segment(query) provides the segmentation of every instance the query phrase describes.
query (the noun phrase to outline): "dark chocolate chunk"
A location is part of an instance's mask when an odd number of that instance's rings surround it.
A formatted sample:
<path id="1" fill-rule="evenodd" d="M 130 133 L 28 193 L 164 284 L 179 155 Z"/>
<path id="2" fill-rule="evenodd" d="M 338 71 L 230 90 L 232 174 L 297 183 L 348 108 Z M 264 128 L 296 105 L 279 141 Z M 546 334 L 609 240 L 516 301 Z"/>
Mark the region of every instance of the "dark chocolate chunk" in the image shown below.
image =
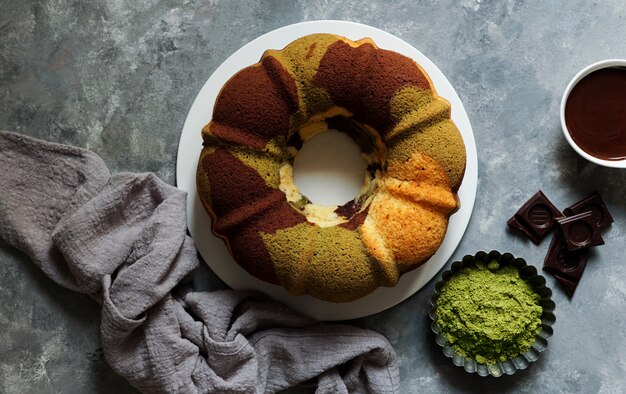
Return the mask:
<path id="1" fill-rule="evenodd" d="M 560 218 L 564 216 L 550 201 L 540 190 L 525 203 L 508 222 L 508 225 L 521 231 L 531 238 L 534 243 L 538 244 L 552 228 L 555 224 L 555 219 Z"/>
<path id="2" fill-rule="evenodd" d="M 325 120 L 329 129 L 333 129 L 346 134 L 359 146 L 362 152 L 367 153 L 372 153 L 376 145 L 373 137 L 368 133 L 355 121 L 351 118 L 347 118 L 343 116 L 334 116 Z"/>
<path id="3" fill-rule="evenodd" d="M 534 233 L 529 232 L 517 219 L 516 216 L 512 216 L 507 222 L 507 224 L 511 227 L 516 229 L 522 232 L 532 240 L 535 244 L 539 244 L 541 240 L 539 236 Z"/>
<path id="4" fill-rule="evenodd" d="M 568 251 L 573 251 L 585 248 L 604 244 L 599 229 L 593 216 L 592 212 L 587 211 L 577 215 L 556 219 L 560 230 L 561 239 Z"/>
<path id="5" fill-rule="evenodd" d="M 369 164 L 366 170 L 370 173 L 372 177 L 376 177 L 376 172 L 382 170 L 382 168 L 381 164 L 377 163 L 374 162 Z"/>
<path id="6" fill-rule="evenodd" d="M 548 252 L 545 258 L 543 269 L 552 274 L 561 274 L 572 280 L 578 281 L 581 277 L 586 266 L 589 254 L 588 250 L 581 250 L 573 252 L 568 251 L 564 245 L 560 242 L 560 238 L 555 235 L 552 240 L 549 247 Z"/>
<path id="7" fill-rule="evenodd" d="M 563 286 L 569 297 L 573 295 L 585 269 L 589 255 L 589 251 L 585 249 L 573 252 L 568 251 L 561 241 L 559 236 L 555 235 L 552 240 L 545 259 L 543 269 L 553 275 L 558 282 Z"/>
<path id="8" fill-rule="evenodd" d="M 302 149 L 303 143 L 303 141 L 299 133 L 300 132 L 295 132 L 289 139 L 286 144 L 295 148 L 298 150 Z"/>
<path id="9" fill-rule="evenodd" d="M 564 288 L 569 297 L 572 297 L 576 289 L 579 282 L 577 281 L 573 281 L 559 274 L 554 273 L 553 275 L 555 278 Z"/>
<path id="10" fill-rule="evenodd" d="M 336 208 L 334 212 L 338 215 L 343 217 L 346 218 L 350 218 L 353 216 L 361 209 L 362 205 L 361 203 L 354 200 L 351 200 L 343 205 Z"/>
<path id="11" fill-rule="evenodd" d="M 565 215 L 571 216 L 589 211 L 592 212 L 593 217 L 598 227 L 602 229 L 607 227 L 614 221 L 603 200 L 597 191 L 596 191 L 579 201 L 573 204 L 564 210 Z"/>

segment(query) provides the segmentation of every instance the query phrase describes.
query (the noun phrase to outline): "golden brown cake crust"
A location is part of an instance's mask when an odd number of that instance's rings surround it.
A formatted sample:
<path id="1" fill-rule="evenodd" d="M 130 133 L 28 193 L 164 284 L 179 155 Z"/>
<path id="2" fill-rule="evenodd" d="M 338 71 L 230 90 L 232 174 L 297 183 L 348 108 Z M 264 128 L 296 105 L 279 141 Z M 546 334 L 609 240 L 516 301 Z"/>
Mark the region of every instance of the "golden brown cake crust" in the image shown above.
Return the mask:
<path id="1" fill-rule="evenodd" d="M 213 219 L 213 232 L 225 241 L 236 262 L 253 275 L 268 282 L 282 285 L 293 295 L 308 294 L 327 301 L 344 302 L 360 298 L 380 286 L 395 286 L 401 274 L 422 265 L 437 250 L 445 235 L 449 217 L 458 207 L 457 191 L 465 171 L 465 148 L 459 131 L 451 120 L 449 103 L 437 95 L 427 74 L 412 60 L 395 52 L 380 49 L 369 39 L 354 41 L 332 34 L 316 34 L 298 39 L 280 51 L 268 50 L 259 62 L 240 71 L 225 84 L 217 98 L 212 121 L 202 131 L 204 146 L 197 170 L 197 187 L 201 201 Z M 330 127 L 341 128 L 361 146 L 370 166 L 371 176 L 356 199 L 342 206 L 329 209 L 310 203 L 293 184 L 291 176 L 294 153 L 302 142 Z"/>

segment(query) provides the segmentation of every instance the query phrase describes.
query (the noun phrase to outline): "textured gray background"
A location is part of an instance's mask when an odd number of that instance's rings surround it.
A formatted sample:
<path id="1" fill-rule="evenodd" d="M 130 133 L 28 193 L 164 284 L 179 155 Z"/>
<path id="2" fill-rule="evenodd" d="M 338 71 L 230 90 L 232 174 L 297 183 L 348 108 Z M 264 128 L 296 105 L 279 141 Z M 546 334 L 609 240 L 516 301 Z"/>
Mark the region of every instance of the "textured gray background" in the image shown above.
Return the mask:
<path id="1" fill-rule="evenodd" d="M 623 0 L 530 2 L 526 1 L 402 1 L 390 6 L 387 2 L 335 1 L 243 1 L 104 1 L 0 1 L 0 128 L 92 149 L 101 155 L 112 171 L 153 171 L 169 183 L 174 183 L 176 149 L 185 116 L 200 87 L 226 57 L 257 36 L 287 24 L 316 19 L 340 19 L 370 24 L 403 38 L 435 62 L 457 89 L 473 124 L 479 155 L 479 184 L 475 210 L 467 232 L 453 259 L 483 249 L 507 250 L 540 267 L 548 244 L 534 245 L 507 231 L 505 222 L 527 197 L 540 188 L 561 208 L 592 190 L 599 189 L 617 221 L 605 235 L 606 245 L 595 250 L 574 299 L 568 300 L 550 276 L 547 283 L 554 288 L 558 322 L 548 351 L 526 371 L 501 379 L 480 378 L 452 365 L 435 346 L 427 317 L 428 301 L 433 283 L 391 310 L 354 322 L 384 333 L 394 345 L 401 362 L 402 393 L 480 391 L 621 393 L 626 391 L 626 264 L 623 258 L 626 172 L 598 167 L 579 158 L 561 136 L 558 114 L 559 99 L 569 79 L 586 64 L 606 58 L 626 58 L 626 4 Z M 55 286 L 17 251 L 0 242 L 0 392 L 84 393 L 135 392 L 108 367 L 99 348 L 99 308 L 92 300 Z M 198 287 L 215 289 L 224 286 L 208 269 L 202 268 L 196 280 Z"/>

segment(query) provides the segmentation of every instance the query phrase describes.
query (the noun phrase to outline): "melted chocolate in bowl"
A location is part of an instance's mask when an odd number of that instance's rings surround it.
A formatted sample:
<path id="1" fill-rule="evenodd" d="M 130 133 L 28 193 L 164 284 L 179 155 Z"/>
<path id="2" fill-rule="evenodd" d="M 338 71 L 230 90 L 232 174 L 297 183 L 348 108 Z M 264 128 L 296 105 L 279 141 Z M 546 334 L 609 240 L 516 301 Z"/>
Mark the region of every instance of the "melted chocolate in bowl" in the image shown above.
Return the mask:
<path id="1" fill-rule="evenodd" d="M 565 120 L 569 133 L 573 140 L 582 150 L 595 157 L 606 160 L 619 160 L 626 159 L 626 68 L 614 67 L 609 67 L 592 72 L 579 81 L 573 88 L 568 97 L 565 109 Z"/>

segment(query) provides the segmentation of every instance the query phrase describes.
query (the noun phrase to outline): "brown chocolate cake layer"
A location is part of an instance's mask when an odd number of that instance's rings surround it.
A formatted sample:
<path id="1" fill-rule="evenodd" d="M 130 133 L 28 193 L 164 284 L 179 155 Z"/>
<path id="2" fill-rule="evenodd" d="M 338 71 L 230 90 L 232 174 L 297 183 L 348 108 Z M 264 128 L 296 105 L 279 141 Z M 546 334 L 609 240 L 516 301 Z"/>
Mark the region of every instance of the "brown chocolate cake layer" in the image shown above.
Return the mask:
<path id="1" fill-rule="evenodd" d="M 211 187 L 211 208 L 216 218 L 213 224 L 214 231 L 227 238 L 236 261 L 245 269 L 261 279 L 273 283 L 278 283 L 271 259 L 267 249 L 259 235 L 259 231 L 273 233 L 277 230 L 292 227 L 307 220 L 295 211 L 285 199 L 283 193 L 279 190 L 268 187 L 258 173 L 225 150 L 218 149 L 203 157 L 202 164 Z"/>
<path id="2" fill-rule="evenodd" d="M 297 102 L 298 98 L 294 81 L 287 72 L 275 58 L 268 57 L 258 66 L 245 68 L 237 74 L 233 78 L 228 84 L 228 89 L 223 89 L 216 102 L 211 133 L 224 141 L 239 145 L 248 145 L 257 149 L 263 149 L 269 140 L 280 135 L 286 136 L 289 129 L 290 116 L 297 108 Z"/>
<path id="3" fill-rule="evenodd" d="M 419 89 L 429 90 L 429 82 L 412 60 L 395 52 L 379 49 L 370 44 L 366 44 L 354 47 L 342 41 L 339 41 L 329 47 L 320 64 L 314 83 L 328 91 L 334 103 L 347 109 L 354 114 L 355 120 L 370 125 L 384 137 L 389 131 L 394 123 L 390 109 L 391 98 L 401 87 L 414 86 Z"/>

